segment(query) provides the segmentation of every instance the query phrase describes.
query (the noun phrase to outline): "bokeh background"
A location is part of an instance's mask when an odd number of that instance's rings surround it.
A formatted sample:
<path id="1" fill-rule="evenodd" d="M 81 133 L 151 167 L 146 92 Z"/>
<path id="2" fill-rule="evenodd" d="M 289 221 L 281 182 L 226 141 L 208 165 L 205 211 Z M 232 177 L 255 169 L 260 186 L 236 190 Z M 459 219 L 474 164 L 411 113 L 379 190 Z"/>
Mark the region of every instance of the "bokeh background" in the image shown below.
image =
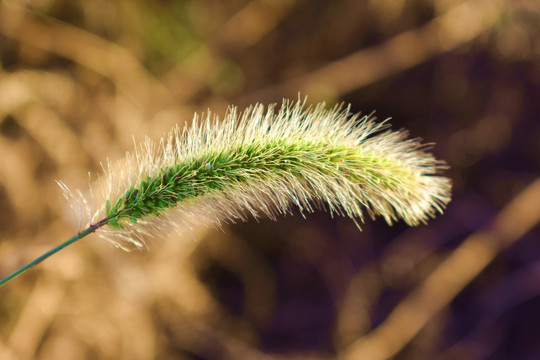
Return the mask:
<path id="1" fill-rule="evenodd" d="M 382 220 L 367 221 L 360 233 L 350 219 L 331 218 L 325 212 L 284 217 L 275 222 L 263 219 L 227 226 L 220 230 L 198 228 L 190 238 L 155 239 L 146 251 L 125 253 L 93 235 L 61 252 L 0 289 L 0 359 L 426 359 L 539 359 L 540 351 L 540 229 L 537 225 L 540 201 L 537 179 L 540 174 L 540 2 L 536 0 L 228 0 L 115 0 L 3 0 L 0 7 L 0 276 L 7 274 L 73 235 L 78 227 L 55 179 L 73 188 L 88 189 L 89 174 L 99 173 L 101 161 L 120 158 L 145 136 L 158 140 L 172 125 L 190 123 L 194 112 L 211 111 L 222 116 L 230 104 L 244 107 L 255 102 L 270 103 L 307 96 L 309 102 L 350 103 L 353 112 L 376 113 L 380 119 L 391 117 L 394 129 L 407 128 L 412 135 L 436 144 L 432 151 L 451 165 L 446 174 L 454 180 L 453 199 L 444 215 L 423 226 L 409 228 L 400 223 L 389 228 Z"/>

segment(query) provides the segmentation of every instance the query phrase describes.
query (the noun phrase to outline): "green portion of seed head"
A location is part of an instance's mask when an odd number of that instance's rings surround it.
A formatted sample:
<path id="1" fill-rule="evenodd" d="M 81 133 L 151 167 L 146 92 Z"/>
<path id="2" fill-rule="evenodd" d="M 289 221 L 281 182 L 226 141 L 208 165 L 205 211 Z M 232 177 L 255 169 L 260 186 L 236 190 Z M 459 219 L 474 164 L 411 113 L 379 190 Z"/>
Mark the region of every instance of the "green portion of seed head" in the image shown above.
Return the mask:
<path id="1" fill-rule="evenodd" d="M 153 176 L 148 176 L 139 184 L 128 189 L 123 197 L 118 199 L 113 207 L 107 206 L 107 216 L 110 220 L 109 226 L 123 228 L 121 222 L 126 219 L 136 224 L 139 219 L 148 216 L 158 216 L 167 209 L 176 207 L 180 202 L 218 191 L 224 191 L 240 186 L 249 186 L 249 182 L 255 179 L 275 178 L 281 174 L 288 174 L 299 178 L 307 185 L 311 180 L 302 175 L 306 170 L 317 172 L 330 179 L 342 177 L 359 184 L 373 184 L 389 191 L 398 190 L 403 179 L 412 176 L 411 172 L 405 169 L 396 161 L 372 154 L 363 154 L 361 149 L 318 143 L 301 142 L 287 143 L 282 140 L 271 142 L 239 146 L 220 153 L 203 155 L 199 158 L 167 168 Z"/>

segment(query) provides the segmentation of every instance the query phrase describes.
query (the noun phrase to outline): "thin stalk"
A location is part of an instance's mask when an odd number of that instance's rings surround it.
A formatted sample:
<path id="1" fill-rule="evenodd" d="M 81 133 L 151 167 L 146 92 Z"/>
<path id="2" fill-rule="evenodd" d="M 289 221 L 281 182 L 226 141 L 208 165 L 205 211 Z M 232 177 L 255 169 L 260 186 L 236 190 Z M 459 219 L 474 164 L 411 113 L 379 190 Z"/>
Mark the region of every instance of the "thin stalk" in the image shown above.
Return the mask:
<path id="1" fill-rule="evenodd" d="M 89 226 L 89 227 L 83 230 L 73 237 L 30 262 L 14 272 L 0 280 L 0 286 L 3 285 L 12 279 L 20 275 L 49 257 L 68 246 L 92 233 L 109 222 L 110 218 L 104 218 L 98 222 Z"/>

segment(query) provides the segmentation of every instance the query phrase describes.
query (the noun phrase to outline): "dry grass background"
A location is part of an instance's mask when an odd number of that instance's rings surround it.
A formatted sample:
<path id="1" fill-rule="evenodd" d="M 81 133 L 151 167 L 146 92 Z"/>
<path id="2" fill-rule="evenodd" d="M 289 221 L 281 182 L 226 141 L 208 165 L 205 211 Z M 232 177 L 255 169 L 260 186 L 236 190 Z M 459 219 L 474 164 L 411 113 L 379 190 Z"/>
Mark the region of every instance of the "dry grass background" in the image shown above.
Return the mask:
<path id="1" fill-rule="evenodd" d="M 95 175 L 106 158 L 117 159 L 132 148 L 133 139 L 159 138 L 174 124 L 190 123 L 193 112 L 211 110 L 222 115 L 228 104 L 270 103 L 302 93 L 312 101 L 349 101 L 354 111 L 378 111 L 380 117 L 394 116 L 394 126 L 409 128 L 413 134 L 438 143 L 434 152 L 453 166 L 449 173 L 455 183 L 454 200 L 446 213 L 426 226 L 408 229 L 401 225 L 389 228 L 379 221 L 366 223 L 362 233 L 347 219 L 330 219 L 325 213 L 284 218 L 276 223 L 264 220 L 234 225 L 221 230 L 197 229 L 192 238 L 155 239 L 148 251 L 125 253 L 92 236 L 70 247 L 0 289 L 0 359 L 374 359 L 532 359 L 540 356 L 540 292 L 538 215 L 540 200 L 537 179 L 540 170 L 540 6 L 536 0 L 383 0 L 297 1 L 293 0 L 79 1 L 30 0 L 0 2 L 0 274 L 5 275 L 76 233 L 76 225 L 55 180 L 60 179 L 73 188 L 87 189 L 89 171 Z"/>

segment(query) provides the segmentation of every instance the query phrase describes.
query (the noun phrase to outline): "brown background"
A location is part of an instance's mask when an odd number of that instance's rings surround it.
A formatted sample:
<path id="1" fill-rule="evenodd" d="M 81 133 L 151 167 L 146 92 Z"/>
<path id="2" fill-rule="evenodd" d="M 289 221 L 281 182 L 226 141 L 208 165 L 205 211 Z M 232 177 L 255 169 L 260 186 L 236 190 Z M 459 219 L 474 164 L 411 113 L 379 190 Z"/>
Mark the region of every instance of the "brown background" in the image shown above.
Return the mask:
<path id="1" fill-rule="evenodd" d="M 540 3 L 535 0 L 357 0 L 113 1 L 35 0 L 0 2 L 0 275 L 5 275 L 73 235 L 78 230 L 55 179 L 75 188 L 87 189 L 89 172 L 96 175 L 105 159 L 119 159 L 146 135 L 158 140 L 171 126 L 190 121 L 194 113 L 211 109 L 222 116 L 230 103 L 243 107 L 254 102 L 270 103 L 306 95 L 309 102 L 349 102 L 353 111 L 393 118 L 392 125 L 435 144 L 434 153 L 452 166 L 447 174 L 454 181 L 453 200 L 445 213 L 425 226 L 409 228 L 400 223 L 390 228 L 380 220 L 367 222 L 360 233 L 351 221 L 318 212 L 303 219 L 298 213 L 273 222 L 264 219 L 225 227 L 222 231 L 198 229 L 193 238 L 155 239 L 147 251 L 126 253 L 93 236 L 69 247 L 0 289 L 0 359 L 385 359 L 531 359 L 540 357 L 540 257 L 537 188 L 507 207 L 540 174 Z"/>

